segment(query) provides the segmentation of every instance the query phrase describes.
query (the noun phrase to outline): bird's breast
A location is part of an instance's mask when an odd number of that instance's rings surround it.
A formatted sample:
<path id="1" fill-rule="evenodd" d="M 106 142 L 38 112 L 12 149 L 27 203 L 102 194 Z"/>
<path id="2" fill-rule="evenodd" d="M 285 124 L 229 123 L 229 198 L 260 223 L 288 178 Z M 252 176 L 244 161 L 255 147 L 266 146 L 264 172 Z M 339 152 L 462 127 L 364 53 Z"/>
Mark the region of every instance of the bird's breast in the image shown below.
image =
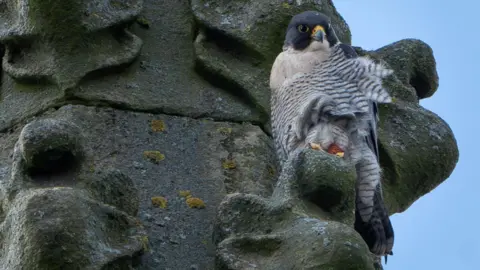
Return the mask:
<path id="1" fill-rule="evenodd" d="M 320 51 L 314 51 L 300 52 L 287 50 L 279 54 L 276 59 L 272 67 L 270 78 L 270 86 L 272 90 L 278 89 L 282 86 L 284 82 L 292 78 L 295 74 L 300 73 L 308 73 L 312 70 L 314 66 L 323 62 L 328 58 L 328 54 Z"/>

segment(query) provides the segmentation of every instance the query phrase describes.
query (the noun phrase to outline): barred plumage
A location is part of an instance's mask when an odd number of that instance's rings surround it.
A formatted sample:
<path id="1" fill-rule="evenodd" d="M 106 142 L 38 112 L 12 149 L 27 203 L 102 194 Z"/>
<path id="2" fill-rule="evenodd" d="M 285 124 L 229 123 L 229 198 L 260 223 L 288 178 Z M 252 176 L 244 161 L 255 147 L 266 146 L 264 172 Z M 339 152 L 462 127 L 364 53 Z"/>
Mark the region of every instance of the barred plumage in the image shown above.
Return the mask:
<path id="1" fill-rule="evenodd" d="M 334 30 L 331 26 L 328 17 L 316 11 L 307 11 L 294 16 L 288 26 L 282 53 L 278 55 L 273 65 L 270 77 L 272 130 L 278 159 L 282 166 L 295 149 L 308 147 L 325 150 L 333 143 L 344 151 L 344 158 L 355 166 L 357 172 L 355 222 L 355 229 L 360 233 L 372 252 L 378 255 L 392 254 L 394 234 L 387 210 L 383 201 L 381 182 L 381 170 L 378 159 L 377 130 L 377 103 L 388 103 L 393 100 L 382 84 L 382 79 L 394 72 L 369 57 L 358 57 L 353 48 L 339 42 Z"/>
<path id="2" fill-rule="evenodd" d="M 357 165 L 357 213 L 363 223 L 377 223 L 382 221 L 372 220 L 376 191 L 380 185 L 381 171 L 375 152 L 369 146 L 365 139 L 371 127 L 372 113 L 372 101 L 383 103 L 391 103 L 391 98 L 388 92 L 383 88 L 381 79 L 391 74 L 391 70 L 367 58 L 345 58 L 342 48 L 337 45 L 332 48 L 330 56 L 323 62 L 317 65 L 309 73 L 297 73 L 272 94 L 272 129 L 277 155 L 281 164 L 286 160 L 291 152 L 300 147 L 307 147 L 311 143 L 319 144 L 324 150 L 333 143 L 345 150 L 345 159 Z M 375 242 L 371 247 L 374 252 L 382 253 L 390 249 L 393 242 L 392 237 L 389 243 Z M 377 230 L 384 230 L 383 227 Z"/>
<path id="3" fill-rule="evenodd" d="M 324 62 L 315 66 L 310 73 L 298 73 L 284 83 L 271 97 L 272 115 L 272 125 L 274 137 L 278 137 L 278 141 L 282 143 L 276 145 L 276 150 L 281 163 L 287 158 L 289 153 L 298 147 L 301 141 L 305 147 L 310 141 L 305 141 L 310 129 L 320 123 L 325 124 L 335 124 L 328 120 L 330 117 L 368 119 L 372 100 L 381 103 L 391 102 L 391 98 L 387 91 L 382 87 L 381 79 L 385 76 L 391 75 L 392 71 L 368 59 L 362 58 L 346 59 L 341 46 L 333 46 L 330 56 Z M 357 129 L 367 129 L 367 124 L 359 120 Z M 281 116 L 277 120 L 276 116 Z M 285 126 L 288 131 L 284 131 Z"/>

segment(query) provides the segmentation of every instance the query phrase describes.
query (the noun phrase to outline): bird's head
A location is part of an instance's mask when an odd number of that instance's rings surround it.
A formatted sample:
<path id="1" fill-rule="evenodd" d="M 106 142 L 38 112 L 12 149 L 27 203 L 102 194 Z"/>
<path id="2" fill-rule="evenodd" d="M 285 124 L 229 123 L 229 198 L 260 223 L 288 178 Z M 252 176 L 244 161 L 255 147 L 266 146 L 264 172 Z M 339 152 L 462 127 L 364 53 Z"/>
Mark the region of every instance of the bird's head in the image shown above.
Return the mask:
<path id="1" fill-rule="evenodd" d="M 306 11 L 293 16 L 287 28 L 284 44 L 284 50 L 290 48 L 296 51 L 328 51 L 333 46 L 339 42 L 335 32 L 331 25 L 330 20 L 326 15 L 316 11 Z"/>

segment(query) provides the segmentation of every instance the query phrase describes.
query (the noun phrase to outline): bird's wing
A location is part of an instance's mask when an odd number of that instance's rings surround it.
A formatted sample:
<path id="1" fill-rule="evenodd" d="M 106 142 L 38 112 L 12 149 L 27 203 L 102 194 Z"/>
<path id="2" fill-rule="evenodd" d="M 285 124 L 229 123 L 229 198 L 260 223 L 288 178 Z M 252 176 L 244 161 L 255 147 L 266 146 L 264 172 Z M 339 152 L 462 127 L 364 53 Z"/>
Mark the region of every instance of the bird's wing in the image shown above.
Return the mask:
<path id="1" fill-rule="evenodd" d="M 393 254 L 392 252 L 394 237 L 394 233 L 392 225 L 390 221 L 388 211 L 384 204 L 383 198 L 381 181 L 378 181 L 372 199 L 372 212 L 369 221 L 362 220 L 362 208 L 366 206 L 359 198 L 357 201 L 355 228 L 362 236 L 368 245 L 371 251 L 377 254 Z M 368 147 L 375 156 L 377 163 L 379 162 L 379 154 L 377 128 L 379 119 L 378 106 L 377 102 L 373 101 L 369 101 L 367 127 L 367 132 L 364 138 Z M 390 75 L 391 71 L 368 60 L 363 62 L 365 65 L 372 65 L 373 69 L 366 69 L 372 71 L 371 76 L 377 76 L 381 78 Z M 340 47 L 348 59 L 357 58 L 358 56 L 353 48 L 345 44 L 340 44 Z M 381 95 L 377 95 L 384 100 L 388 100 L 389 96 L 387 92 L 387 96 Z M 381 88 L 376 88 L 376 92 Z"/>
<path id="2" fill-rule="evenodd" d="M 366 137 L 367 144 L 372 151 L 374 152 L 378 162 L 379 160 L 379 155 L 378 142 L 377 129 L 379 117 L 378 111 L 378 107 L 377 103 L 372 101 L 370 104 L 369 109 L 369 113 L 371 116 L 370 120 L 368 124 L 369 129 L 369 133 Z"/>

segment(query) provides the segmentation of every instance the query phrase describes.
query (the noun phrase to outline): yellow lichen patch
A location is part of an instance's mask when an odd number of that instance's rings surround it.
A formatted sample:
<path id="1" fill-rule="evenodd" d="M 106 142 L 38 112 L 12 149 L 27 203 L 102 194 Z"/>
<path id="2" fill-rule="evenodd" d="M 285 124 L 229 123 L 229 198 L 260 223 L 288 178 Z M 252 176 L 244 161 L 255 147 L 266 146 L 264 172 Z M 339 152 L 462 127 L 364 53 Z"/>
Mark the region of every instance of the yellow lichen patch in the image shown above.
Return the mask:
<path id="1" fill-rule="evenodd" d="M 221 132 L 219 133 L 226 135 L 231 134 L 232 130 L 232 128 L 222 127 L 221 127 L 217 129 L 217 132 Z"/>
<path id="2" fill-rule="evenodd" d="M 137 23 L 141 26 L 148 29 L 150 27 L 149 22 L 145 17 L 138 17 L 136 20 Z"/>
<path id="3" fill-rule="evenodd" d="M 282 6 L 285 8 L 291 8 L 290 4 L 287 3 L 287 2 L 283 2 L 285 3 L 282 3 Z"/>
<path id="4" fill-rule="evenodd" d="M 152 120 L 151 123 L 151 127 L 152 131 L 157 132 L 163 132 L 165 129 L 165 125 L 164 121 L 160 120 Z"/>
<path id="5" fill-rule="evenodd" d="M 148 159 L 154 163 L 158 164 L 161 161 L 165 159 L 165 156 L 158 151 L 144 151 L 143 156 Z"/>
<path id="6" fill-rule="evenodd" d="M 222 163 L 222 167 L 225 169 L 235 169 L 236 167 L 236 165 L 234 161 L 232 160 L 226 160 Z"/>
<path id="7" fill-rule="evenodd" d="M 189 190 L 181 190 L 180 192 L 179 190 L 179 195 L 182 197 L 186 198 L 190 198 L 192 195 L 191 196 L 191 191 Z"/>
<path id="8" fill-rule="evenodd" d="M 142 244 L 143 249 L 144 251 L 148 251 L 149 250 L 148 246 L 149 248 L 149 241 L 148 236 L 144 235 L 143 235 L 141 236 L 140 237 L 140 241 Z"/>
<path id="9" fill-rule="evenodd" d="M 268 172 L 270 176 L 274 176 L 275 174 L 275 170 L 272 165 L 268 165 L 267 168 Z"/>
<path id="10" fill-rule="evenodd" d="M 167 206 L 167 199 L 161 196 L 155 196 L 157 197 L 152 197 L 151 200 L 152 205 L 158 207 L 165 209 Z"/>
<path id="11" fill-rule="evenodd" d="M 187 205 L 191 208 L 205 208 L 206 205 L 205 204 L 201 199 L 193 197 L 188 197 L 186 201 Z"/>
<path id="12" fill-rule="evenodd" d="M 392 97 L 391 100 L 392 103 L 396 103 L 397 101 L 398 100 L 394 97 Z"/>

